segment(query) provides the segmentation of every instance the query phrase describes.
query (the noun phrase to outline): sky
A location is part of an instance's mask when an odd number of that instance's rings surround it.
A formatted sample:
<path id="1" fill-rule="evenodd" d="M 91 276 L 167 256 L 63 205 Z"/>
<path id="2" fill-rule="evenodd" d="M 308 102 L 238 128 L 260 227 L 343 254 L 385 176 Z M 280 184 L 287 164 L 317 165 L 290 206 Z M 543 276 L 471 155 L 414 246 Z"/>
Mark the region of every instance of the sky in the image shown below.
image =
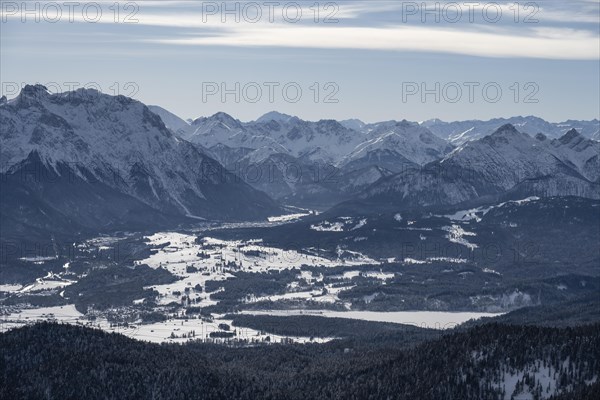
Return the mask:
<path id="1" fill-rule="evenodd" d="M 436 117 L 446 121 L 529 115 L 536 115 L 552 122 L 600 118 L 600 0 L 518 2 L 380 1 L 376 0 L 334 1 L 125 1 L 67 2 L 0 0 L 0 76 L 2 94 L 12 99 L 24 84 L 41 83 L 54 93 L 87 86 L 111 94 L 124 94 L 148 104 L 160 105 L 184 119 L 211 115 L 222 110 L 243 121 L 253 120 L 274 109 L 309 120 L 358 118 L 368 123 L 399 118 L 418 122 Z"/>

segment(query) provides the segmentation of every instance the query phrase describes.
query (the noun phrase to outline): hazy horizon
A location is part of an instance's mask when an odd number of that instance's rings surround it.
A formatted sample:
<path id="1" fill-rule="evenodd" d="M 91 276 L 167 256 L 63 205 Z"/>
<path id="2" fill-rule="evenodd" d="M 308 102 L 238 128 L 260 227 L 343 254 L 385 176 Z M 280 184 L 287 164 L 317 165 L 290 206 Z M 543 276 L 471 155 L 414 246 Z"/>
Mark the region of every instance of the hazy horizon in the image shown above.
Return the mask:
<path id="1" fill-rule="evenodd" d="M 187 122 L 202 118 L 209 117 L 221 112 L 225 113 L 244 123 L 253 122 L 266 115 L 273 112 L 288 115 L 299 118 L 306 121 L 315 122 L 321 120 L 331 120 L 333 119 L 338 121 L 357 120 L 366 124 L 371 124 L 393 120 L 397 121 L 406 120 L 410 122 L 422 123 L 431 120 L 439 120 L 450 123 L 454 122 L 475 121 L 486 121 L 496 119 L 529 118 L 529 117 L 540 118 L 547 122 L 555 124 L 565 122 L 569 120 L 588 121 L 600 120 L 600 115 L 596 117 L 588 119 L 570 118 L 563 120 L 549 120 L 536 115 L 512 115 L 496 116 L 484 119 L 475 116 L 471 118 L 461 119 L 445 119 L 434 117 L 423 120 L 413 119 L 401 116 L 394 118 L 379 120 L 368 120 L 358 117 L 353 117 L 338 119 L 325 116 L 321 118 L 313 119 L 306 118 L 301 115 L 294 114 L 293 111 L 290 113 L 280 111 L 276 109 L 267 110 L 252 118 L 246 119 L 240 118 L 234 114 L 223 110 L 218 110 L 211 114 L 198 115 L 194 117 L 182 116 L 172 110 L 167 108 L 160 104 L 152 104 L 146 103 L 134 97 L 132 97 L 148 106 L 159 107 L 173 114 L 179 118 Z M 7 98 L 8 102 L 14 100 L 17 96 Z M 42 83 L 33 83 L 30 85 L 40 84 Z M 110 95 L 112 93 L 104 93 Z M 2 92 L 0 96 L 4 95 Z"/>

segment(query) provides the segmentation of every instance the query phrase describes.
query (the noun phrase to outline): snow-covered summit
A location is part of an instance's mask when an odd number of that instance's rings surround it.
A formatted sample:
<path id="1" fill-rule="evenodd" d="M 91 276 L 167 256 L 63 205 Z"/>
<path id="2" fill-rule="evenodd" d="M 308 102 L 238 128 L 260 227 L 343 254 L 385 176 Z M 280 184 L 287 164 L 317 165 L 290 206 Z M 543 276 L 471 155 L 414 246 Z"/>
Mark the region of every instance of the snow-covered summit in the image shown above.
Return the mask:
<path id="1" fill-rule="evenodd" d="M 512 192 L 524 195 L 553 196 L 575 196 L 593 198 L 600 197 L 597 181 L 598 167 L 598 143 L 581 137 L 580 133 L 572 132 L 552 142 L 539 140 L 521 132 L 512 125 L 506 123 L 493 133 L 481 139 L 465 143 L 447 155 L 442 160 L 429 163 L 421 169 L 408 170 L 376 183 L 360 196 L 366 199 L 382 199 L 386 201 L 398 201 L 407 207 L 441 205 L 453 205 L 486 197 L 508 195 Z"/>
<path id="2" fill-rule="evenodd" d="M 570 120 L 558 123 L 551 123 L 541 118 L 534 116 L 518 116 L 509 118 L 497 118 L 485 121 L 479 120 L 473 120 L 446 122 L 439 119 L 433 119 L 422 122 L 421 125 L 428 128 L 435 134 L 441 138 L 445 139 L 455 145 L 460 145 L 464 143 L 482 138 L 495 132 L 497 129 L 506 124 L 511 124 L 521 132 L 534 136 L 539 133 L 551 138 L 557 138 L 563 135 L 571 129 L 575 129 L 585 137 L 596 140 L 600 140 L 600 123 L 597 119 L 589 121 L 580 121 Z"/>
<path id="3" fill-rule="evenodd" d="M 368 139 L 364 142 L 360 143 L 350 154 L 345 157 L 341 163 L 344 165 L 365 157 L 370 153 L 376 151 L 393 151 L 399 154 L 404 159 L 416 164 L 422 165 L 440 158 L 452 149 L 447 142 L 435 136 L 427 129 L 416 124 L 404 120 L 393 124 L 383 124 L 378 126 L 368 134 Z"/>
<path id="4" fill-rule="evenodd" d="M 296 117 L 286 114 L 275 111 L 272 111 L 265 114 L 258 118 L 255 122 L 260 123 L 266 123 L 272 121 L 276 121 L 281 123 L 285 123 Z"/>
<path id="5" fill-rule="evenodd" d="M 204 217 L 217 216 L 222 204 L 217 204 L 225 193 L 234 194 L 240 203 L 252 199 L 267 206 L 274 206 L 270 200 L 225 171 L 219 164 L 190 143 L 178 137 L 167 128 L 162 119 L 142 103 L 124 96 L 111 96 L 92 89 L 83 89 L 53 95 L 42 85 L 27 85 L 17 97 L 0 108 L 0 120 L 2 145 L 0 149 L 1 173 L 11 173 L 33 153 L 49 171 L 60 171 L 68 168 L 77 180 L 84 182 L 100 182 L 116 191 L 133 197 L 152 207 L 171 213 Z"/>

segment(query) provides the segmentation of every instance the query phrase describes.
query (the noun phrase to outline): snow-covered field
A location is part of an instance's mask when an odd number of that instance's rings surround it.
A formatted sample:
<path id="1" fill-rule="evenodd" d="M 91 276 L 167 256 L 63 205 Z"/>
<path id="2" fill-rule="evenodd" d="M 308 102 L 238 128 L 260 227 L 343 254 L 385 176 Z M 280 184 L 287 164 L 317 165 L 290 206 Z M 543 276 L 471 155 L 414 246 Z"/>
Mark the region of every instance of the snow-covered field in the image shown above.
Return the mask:
<path id="1" fill-rule="evenodd" d="M 323 221 L 323 222 L 319 224 L 314 224 L 310 226 L 311 230 L 322 232 L 343 232 L 344 230 L 344 223 L 340 222 L 334 222 L 332 223 L 327 221 Z"/>
<path id="2" fill-rule="evenodd" d="M 139 264 L 146 264 L 153 268 L 164 268 L 182 279 L 174 283 L 150 286 L 160 293 L 159 304 L 168 304 L 172 302 L 180 302 L 182 293 L 188 288 L 190 290 L 197 285 L 204 287 L 207 281 L 221 281 L 233 277 L 232 271 L 254 272 L 255 273 L 297 268 L 304 266 L 330 267 L 342 265 L 348 266 L 379 263 L 358 253 L 346 253 L 343 260 L 332 260 L 319 256 L 293 250 L 285 250 L 261 245 L 260 240 L 240 241 L 227 241 L 206 237 L 199 243 L 195 243 L 196 236 L 173 232 L 163 232 L 147 237 L 151 246 L 157 246 L 156 253 L 145 259 L 135 262 Z M 272 300 L 310 298 L 315 301 L 331 303 L 337 301 L 337 295 L 342 289 L 329 286 L 326 294 L 318 294 L 312 291 L 293 292 L 278 296 L 247 298 L 248 302 Z M 198 293 L 194 292 L 191 296 L 197 306 L 204 307 L 215 304 L 206 292 Z M 197 271 L 192 273 L 188 267 L 193 267 Z M 168 242 L 170 245 L 158 248 Z M 393 277 L 388 274 L 386 278 Z"/>
<path id="3" fill-rule="evenodd" d="M 192 266 L 200 269 L 204 272 L 218 271 L 210 276 L 219 276 L 222 269 L 230 262 L 236 263 L 238 270 L 250 272 L 265 272 L 269 270 L 277 270 L 299 268 L 304 265 L 323 267 L 346 265 L 376 264 L 376 261 L 357 253 L 355 258 L 343 260 L 332 260 L 305 252 L 293 250 L 286 250 L 262 245 L 260 240 L 238 241 L 228 241 L 207 237 L 203 238 L 201 243 L 195 243 L 195 236 L 173 232 L 163 232 L 148 237 L 150 245 L 156 246 L 169 242 L 170 244 L 148 258 L 137 262 L 139 264 L 147 264 L 154 268 L 163 266 L 176 275 L 185 275 L 186 266 Z M 203 258 L 197 255 L 202 252 L 211 257 Z"/>
<path id="4" fill-rule="evenodd" d="M 31 257 L 23 257 L 19 259 L 22 261 L 31 262 L 37 264 L 42 264 L 43 262 L 52 260 L 56 259 L 56 257 L 50 256 L 35 256 Z"/>
<path id="5" fill-rule="evenodd" d="M 367 225 L 368 221 L 366 218 L 356 219 L 352 217 L 339 217 L 337 221 L 328 221 L 326 220 L 322 221 L 318 224 L 312 224 L 310 227 L 311 230 L 321 232 L 338 232 L 351 231 L 359 229 Z"/>
<path id="6" fill-rule="evenodd" d="M 452 214 L 442 215 L 445 217 L 453 221 L 463 221 L 461 222 L 471 221 L 480 222 L 483 216 L 485 216 L 490 210 L 501 207 L 507 204 L 514 204 L 521 205 L 530 202 L 540 200 L 539 197 L 532 196 L 521 200 L 511 201 L 501 203 L 496 205 L 484 207 L 480 207 L 467 210 L 458 211 Z"/>
<path id="7" fill-rule="evenodd" d="M 313 290 L 293 292 L 294 291 L 279 295 L 256 297 L 253 296 L 246 299 L 245 303 L 254 303 L 264 301 L 269 301 L 290 300 L 299 299 L 310 300 L 315 302 L 332 304 L 339 303 L 340 299 L 338 296 L 340 292 L 351 289 L 353 286 L 334 287 L 333 285 L 329 284 L 325 286 L 325 290 Z M 350 307 L 350 303 L 343 303 L 346 308 Z"/>
<path id="8" fill-rule="evenodd" d="M 305 216 L 312 215 L 309 213 L 296 213 L 294 214 L 287 214 L 279 216 L 273 216 L 268 218 L 268 221 L 273 223 L 280 222 L 289 222 L 298 220 Z"/>
<path id="9" fill-rule="evenodd" d="M 254 314 L 285 315 L 314 315 L 406 324 L 437 329 L 448 329 L 471 319 L 498 315 L 485 313 L 424 312 L 383 312 L 351 311 L 351 304 L 340 299 L 340 292 L 351 289 L 356 285 L 352 278 L 361 277 L 379 280 L 383 284 L 401 274 L 380 271 L 379 263 L 357 252 L 339 248 L 335 259 L 324 258 L 314 249 L 285 250 L 264 245 L 261 240 L 221 240 L 206 235 L 200 239 L 192 233 L 160 232 L 144 238 L 154 253 L 144 259 L 135 261 L 136 265 L 146 264 L 152 268 L 164 268 L 180 279 L 172 283 L 148 286 L 160 293 L 156 301 L 159 306 L 182 303 L 182 298 L 192 306 L 202 308 L 218 304 L 206 291 L 206 283 L 234 278 L 236 272 L 259 273 L 296 269 L 299 273 L 283 293 L 268 296 L 252 295 L 239 300 L 246 304 L 274 301 L 297 300 L 320 304 L 325 308 L 333 304 L 345 307 L 346 311 L 331 311 L 327 310 L 307 311 L 298 310 L 288 311 L 245 311 Z M 91 325 L 109 331 L 117 331 L 133 338 L 155 342 L 181 342 L 191 340 L 207 340 L 212 332 L 226 333 L 221 327 L 232 324 L 221 315 L 213 314 L 212 318 L 200 318 L 196 315 L 186 316 L 183 307 L 176 313 L 165 314 L 167 321 L 145 324 L 140 321 L 126 326 L 114 326 L 101 314 L 92 320 L 78 312 L 72 304 L 58 307 L 34 308 L 27 306 L 13 306 L 4 311 L 1 320 L 3 330 L 42 320 L 53 320 L 73 324 Z M 50 273 L 29 285 L 1 285 L 0 292 L 19 294 L 58 292 L 75 281 L 56 274 Z M 268 335 L 271 342 L 285 339 L 302 343 L 309 339 L 298 337 L 286 338 L 262 333 L 251 329 L 230 327 L 230 332 L 235 331 L 235 340 L 266 341 Z M 348 231 L 363 227 L 369 222 L 365 219 L 342 218 L 328 226 Z M 473 246 L 464 239 L 474 235 L 457 225 L 448 228 L 449 239 Z M 323 274 L 307 270 L 305 266 L 327 268 L 343 266 L 344 271 L 329 277 L 325 283 Z M 426 260 L 403 259 L 405 264 L 424 264 L 431 261 L 442 261 L 452 263 L 463 263 L 467 260 L 440 257 Z M 117 239 L 106 237 L 86 242 L 85 246 L 92 248 L 110 247 Z M 364 297 L 366 303 L 372 301 L 379 293 L 374 293 Z M 145 299 L 137 299 L 130 306 L 141 306 Z M 356 266 L 372 265 L 370 271 Z M 227 339 L 211 338 L 211 340 L 222 341 Z M 63 269 L 68 272 L 68 262 Z"/>
<path id="10" fill-rule="evenodd" d="M 334 338 L 323 338 L 287 337 L 260 332 L 249 328 L 231 326 L 232 321 L 218 317 L 210 321 L 196 318 L 171 318 L 163 322 L 144 324 L 113 325 L 103 318 L 98 318 L 92 321 L 75 309 L 73 305 L 37 308 L 25 308 L 0 317 L 0 332 L 42 321 L 52 321 L 98 328 L 110 332 L 117 332 L 134 339 L 158 343 L 165 342 L 180 343 L 194 340 L 224 342 L 228 339 L 216 338 L 210 338 L 210 334 L 214 332 L 225 332 L 218 326 L 224 324 L 229 326 L 229 332 L 236 332 L 232 340 L 244 340 L 250 342 L 269 342 L 274 343 L 289 340 L 299 343 L 314 342 L 326 342 Z"/>
<path id="11" fill-rule="evenodd" d="M 20 290 L 23 286 L 20 284 L 1 284 L 0 287 L 0 292 L 16 292 Z"/>
<path id="12" fill-rule="evenodd" d="M 445 262 L 449 263 L 460 264 L 467 263 L 469 260 L 461 258 L 445 257 L 429 257 L 425 260 L 421 260 L 410 258 L 404 258 L 402 262 L 405 264 L 426 264 L 432 262 Z"/>
<path id="13" fill-rule="evenodd" d="M 459 244 L 464 246 L 472 250 L 478 248 L 478 245 L 469 242 L 464 236 L 470 236 L 472 237 L 477 235 L 472 232 L 467 231 L 459 225 L 456 224 L 449 227 L 443 227 L 441 228 L 449 233 L 445 237 L 451 242 Z"/>
<path id="14" fill-rule="evenodd" d="M 343 265 L 348 267 L 377 262 L 358 253 L 339 250 L 338 254 L 345 258 L 332 260 L 303 251 L 287 250 L 262 245 L 260 240 L 228 241 L 207 237 L 197 242 L 195 235 L 175 232 L 162 232 L 146 237 L 147 242 L 155 253 L 144 259 L 136 261 L 136 265 L 146 264 L 153 268 L 164 268 L 180 279 L 172 283 L 149 286 L 160 294 L 156 301 L 159 306 L 181 302 L 182 294 L 187 294 L 194 306 L 203 308 L 218 303 L 204 290 L 194 290 L 199 286 L 204 289 L 207 281 L 222 281 L 235 276 L 231 273 L 240 271 L 258 273 L 297 268 L 304 266 L 331 267 Z M 230 325 L 232 321 L 222 320 L 222 316 L 214 315 L 214 320 L 169 315 L 167 321 L 147 324 L 135 323 L 128 326 L 114 326 L 101 316 L 92 321 L 77 311 L 73 305 L 43 308 L 11 307 L 1 318 L 3 330 L 45 320 L 53 320 L 66 323 L 94 326 L 109 331 L 117 331 L 133 338 L 156 342 L 171 341 L 206 340 L 212 332 L 223 332 L 218 325 Z M 340 301 L 338 293 L 353 286 L 324 285 L 324 289 L 314 290 L 301 289 L 301 284 L 322 281 L 323 275 L 313 276 L 309 271 L 301 271 L 298 275 L 298 281 L 291 283 L 287 293 L 275 296 L 251 297 L 244 299 L 247 304 L 266 300 L 303 299 L 332 304 Z M 11 284 L 1 285 L 0 291 L 11 293 L 47 293 L 58 290 L 76 281 L 62 278 L 59 274 L 49 274 L 26 286 Z M 250 329 L 230 327 L 236 330 L 235 340 L 245 339 L 250 342 L 265 341 L 268 335 L 270 342 L 286 340 L 303 343 L 310 339 L 299 337 L 283 337 L 265 334 Z M 82 244 L 85 248 L 110 248 L 116 238 L 98 238 Z M 394 275 L 373 271 L 362 274 L 386 281 Z M 352 270 L 342 275 L 339 279 L 350 279 L 362 272 Z M 144 299 L 134 300 L 132 306 L 142 304 Z M 69 267 L 68 262 L 64 268 L 66 272 Z M 216 341 L 225 341 L 216 337 Z M 358 220 L 358 225 L 365 223 Z"/>
<path id="15" fill-rule="evenodd" d="M 30 292 L 62 288 L 75 283 L 75 281 L 68 279 L 63 278 L 50 272 L 43 278 L 37 278 L 35 282 L 31 284 L 14 291 L 21 293 Z"/>
<path id="16" fill-rule="evenodd" d="M 54 320 L 58 322 L 73 324 L 82 323 L 84 320 L 84 315 L 77 311 L 74 305 L 66 305 L 64 306 L 34 308 L 25 308 L 16 310 L 5 315 L 0 315 L 0 330 L 5 331 L 9 329 L 41 321 Z"/>

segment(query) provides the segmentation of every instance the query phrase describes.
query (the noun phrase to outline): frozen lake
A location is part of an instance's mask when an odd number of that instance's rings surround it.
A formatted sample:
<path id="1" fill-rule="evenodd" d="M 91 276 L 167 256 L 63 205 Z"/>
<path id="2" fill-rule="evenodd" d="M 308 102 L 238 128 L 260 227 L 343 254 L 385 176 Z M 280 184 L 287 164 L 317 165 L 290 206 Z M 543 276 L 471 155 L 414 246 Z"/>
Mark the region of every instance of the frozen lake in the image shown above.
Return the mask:
<path id="1" fill-rule="evenodd" d="M 485 317 L 495 317 L 503 314 L 467 312 L 449 312 L 415 311 L 382 312 L 366 311 L 341 311 L 319 310 L 267 310 L 263 311 L 243 311 L 242 314 L 261 315 L 284 316 L 304 315 L 328 317 L 329 318 L 341 318 L 356 319 L 375 322 L 385 322 L 412 325 L 423 328 L 440 329 L 450 329 L 469 320 L 476 320 Z"/>

